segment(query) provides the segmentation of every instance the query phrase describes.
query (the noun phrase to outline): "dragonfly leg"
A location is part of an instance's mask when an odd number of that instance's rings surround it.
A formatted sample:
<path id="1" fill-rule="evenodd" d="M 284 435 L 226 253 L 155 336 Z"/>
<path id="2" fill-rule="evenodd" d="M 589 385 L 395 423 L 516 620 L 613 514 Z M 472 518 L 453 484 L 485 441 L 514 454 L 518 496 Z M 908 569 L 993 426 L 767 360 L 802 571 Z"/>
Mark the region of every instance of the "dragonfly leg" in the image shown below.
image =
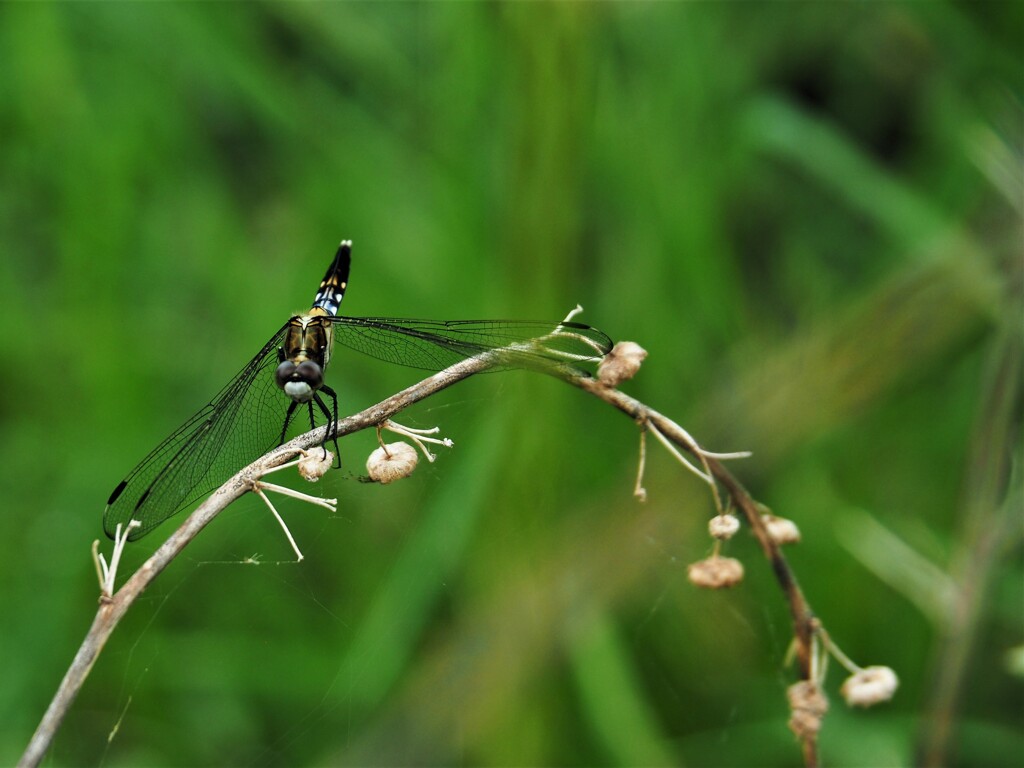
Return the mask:
<path id="1" fill-rule="evenodd" d="M 331 432 L 336 426 L 338 422 L 337 397 L 333 389 L 326 386 L 322 386 L 314 398 L 328 421 L 328 432 Z M 337 468 L 341 468 L 340 451 L 335 433 L 333 441 L 338 462 Z M 319 393 L 325 393 L 332 401 L 332 411 L 328 410 Z"/>
<path id="2" fill-rule="evenodd" d="M 310 427 L 311 430 L 316 428 L 315 419 L 315 415 L 313 409 L 313 400 L 309 400 L 307 403 Z M 324 454 L 324 458 L 326 458 L 327 452 L 325 445 L 326 442 L 320 446 Z M 318 403 L 322 411 L 324 407 L 322 403 Z M 314 396 L 319 402 L 319 396 L 314 394 Z M 328 429 L 331 427 L 328 423 Z"/>
<path id="3" fill-rule="evenodd" d="M 285 416 L 278 444 L 279 445 L 284 443 L 287 430 L 297 408 L 298 402 L 292 401 L 289 406 Z"/>

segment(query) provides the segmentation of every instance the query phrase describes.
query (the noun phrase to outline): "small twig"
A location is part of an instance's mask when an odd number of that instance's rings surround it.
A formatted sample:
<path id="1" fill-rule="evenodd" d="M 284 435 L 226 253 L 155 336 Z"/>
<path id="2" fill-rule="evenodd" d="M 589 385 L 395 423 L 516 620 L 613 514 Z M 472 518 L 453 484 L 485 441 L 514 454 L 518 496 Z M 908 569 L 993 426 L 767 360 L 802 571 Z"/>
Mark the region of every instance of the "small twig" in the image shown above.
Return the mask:
<path id="1" fill-rule="evenodd" d="M 388 419 L 377 426 L 377 439 L 381 448 L 386 448 L 382 438 L 382 430 L 386 430 L 408 438 L 417 445 L 429 462 L 433 463 L 437 457 L 424 444 L 428 442 L 450 448 L 454 446 L 454 442 L 449 438 L 435 438 L 429 436 L 439 433 L 440 427 L 435 427 L 427 429 L 420 429 L 404 426 Z"/>
<path id="2" fill-rule="evenodd" d="M 326 508 L 332 512 L 336 512 L 337 499 L 324 499 L 299 492 L 289 488 L 259 480 L 255 480 L 251 489 L 264 501 L 283 530 L 291 546 L 297 557 L 297 562 L 301 562 L 304 558 L 287 525 L 269 498 L 264 491 L 270 491 Z M 298 464 L 301 458 L 285 465 L 268 470 L 267 474 L 287 466 Z"/>
<path id="3" fill-rule="evenodd" d="M 703 472 L 686 459 L 680 452 L 661 432 L 654 421 L 648 420 L 646 423 L 647 429 L 657 438 L 673 457 L 688 470 L 700 478 L 706 483 L 712 486 L 714 485 L 714 480 L 710 473 Z M 686 449 L 699 456 L 695 449 L 696 444 L 686 445 Z"/>
<path id="4" fill-rule="evenodd" d="M 296 556 L 296 562 L 301 562 L 304 557 L 286 523 L 269 498 L 264 492 L 264 488 L 258 484 L 254 486 L 253 491 L 258 497 L 262 499 L 271 512 L 282 529 L 286 537 Z"/>
<path id="5" fill-rule="evenodd" d="M 646 459 L 646 440 L 647 428 L 645 423 L 640 423 L 639 451 L 637 475 L 634 491 L 634 497 L 642 502 L 646 501 L 647 493 L 643 485 L 643 479 L 645 471 Z"/>
<path id="6" fill-rule="evenodd" d="M 131 530 L 140 526 L 140 521 L 132 520 L 122 530 L 122 524 L 118 523 L 115 530 L 114 545 L 111 556 L 110 564 L 108 565 L 102 553 L 99 552 L 99 540 L 94 540 L 92 547 L 93 560 L 97 570 L 101 593 L 101 600 L 109 600 L 113 593 L 118 565 Z"/>

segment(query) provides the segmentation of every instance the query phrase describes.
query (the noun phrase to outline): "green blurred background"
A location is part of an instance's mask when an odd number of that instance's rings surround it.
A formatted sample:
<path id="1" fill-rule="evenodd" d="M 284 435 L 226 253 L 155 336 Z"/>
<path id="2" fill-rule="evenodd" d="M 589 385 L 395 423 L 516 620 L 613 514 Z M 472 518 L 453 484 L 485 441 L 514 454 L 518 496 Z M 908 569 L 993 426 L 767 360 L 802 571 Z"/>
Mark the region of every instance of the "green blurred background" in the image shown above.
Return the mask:
<path id="1" fill-rule="evenodd" d="M 2 431 L 0 765 L 17 759 L 93 617 L 98 592 L 89 553 L 110 488 L 155 444 L 216 392 L 292 311 L 306 307 L 340 238 L 355 240 L 347 315 L 560 318 L 579 301 L 586 321 L 651 351 L 641 375 L 624 388 L 683 424 L 711 449 L 754 451 L 734 467 L 757 498 L 798 523 L 805 538 L 790 556 L 809 598 L 834 638 L 858 663 L 892 665 L 903 683 L 893 703 L 868 712 L 846 710 L 837 694 L 843 671 L 834 664 L 821 753 L 829 765 L 899 765 L 923 758 L 947 765 L 1020 765 L 1023 753 L 1021 488 L 1008 457 L 1020 458 L 1021 210 L 1021 3 L 901 4 L 5 4 L 0 10 L 0 304 L 3 323 Z M 296 565 L 271 517 L 255 498 L 231 506 L 149 590 L 115 631 L 47 759 L 50 765 L 796 765 L 801 757 L 786 724 L 788 617 L 770 571 L 749 535 L 727 548 L 747 565 L 746 582 L 725 594 L 688 586 L 685 565 L 707 555 L 710 499 L 701 484 L 649 443 L 646 505 L 632 499 L 638 432 L 620 413 L 550 378 L 517 372 L 474 378 L 402 415 L 411 426 L 439 425 L 456 446 L 397 486 L 357 483 L 373 435 L 343 440 L 344 465 L 315 490 L 340 499 L 338 515 L 284 500 L 279 505 L 308 559 Z M 349 414 L 418 379 L 418 374 L 338 352 L 328 377 Z M 172 529 L 171 523 L 129 549 L 125 569 L 139 564 Z"/>

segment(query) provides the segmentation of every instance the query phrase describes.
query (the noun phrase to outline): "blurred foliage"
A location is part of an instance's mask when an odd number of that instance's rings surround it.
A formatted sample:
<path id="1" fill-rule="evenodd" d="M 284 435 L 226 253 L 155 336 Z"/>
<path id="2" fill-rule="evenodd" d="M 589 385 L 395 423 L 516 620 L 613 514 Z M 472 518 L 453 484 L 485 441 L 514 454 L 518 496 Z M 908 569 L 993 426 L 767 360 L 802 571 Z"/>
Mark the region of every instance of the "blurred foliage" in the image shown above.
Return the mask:
<path id="1" fill-rule="evenodd" d="M 346 313 L 436 317 L 559 317 L 580 301 L 584 320 L 652 352 L 630 392 L 680 421 L 712 449 L 754 451 L 737 469 L 758 499 L 800 524 L 804 542 L 791 555 L 806 592 L 836 641 L 859 663 L 892 665 L 903 684 L 892 704 L 862 713 L 840 705 L 838 665 L 828 679 L 834 702 L 820 741 L 828 765 L 896 765 L 929 758 L 948 765 L 1019 765 L 1022 744 L 1022 566 L 1020 461 L 1022 208 L 1021 3 L 852 4 L 5 4 L 0 7 L 0 307 L 3 320 L 3 605 L 0 765 L 16 760 L 89 624 L 97 593 L 89 553 L 109 490 L 161 438 L 209 398 L 312 293 L 339 239 L 356 241 Z M 307 559 L 297 566 L 271 518 L 254 498 L 231 507 L 161 578 L 115 633 L 54 744 L 49 765 L 487 764 L 492 765 L 794 765 L 800 753 L 786 727 L 788 615 L 760 551 L 742 535 L 728 549 L 746 563 L 746 583 L 728 593 L 702 593 L 686 584 L 685 565 L 710 551 L 704 528 L 712 503 L 698 482 L 650 445 L 646 505 L 633 501 L 637 429 L 602 404 L 544 377 L 511 372 L 472 379 L 405 414 L 408 424 L 439 425 L 457 446 L 392 488 L 356 483 L 372 434 L 343 441 L 344 468 L 317 490 L 340 499 L 339 514 L 281 502 Z M 338 353 L 328 375 L 350 413 L 417 379 L 417 373 Z M 130 548 L 128 569 L 159 544 L 160 531 Z"/>

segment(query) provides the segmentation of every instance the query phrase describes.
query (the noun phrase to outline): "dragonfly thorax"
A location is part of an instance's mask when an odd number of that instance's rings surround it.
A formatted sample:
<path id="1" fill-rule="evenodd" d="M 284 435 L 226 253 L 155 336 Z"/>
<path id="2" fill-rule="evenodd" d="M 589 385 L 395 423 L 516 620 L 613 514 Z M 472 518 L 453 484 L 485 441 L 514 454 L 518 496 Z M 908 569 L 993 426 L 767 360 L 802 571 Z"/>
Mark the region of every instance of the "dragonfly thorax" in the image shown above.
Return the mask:
<path id="1" fill-rule="evenodd" d="M 280 363 L 275 372 L 276 384 L 295 402 L 305 403 L 311 400 L 324 383 L 323 371 L 329 361 L 331 341 L 331 325 L 323 317 L 312 314 L 292 317 L 279 354 Z"/>

